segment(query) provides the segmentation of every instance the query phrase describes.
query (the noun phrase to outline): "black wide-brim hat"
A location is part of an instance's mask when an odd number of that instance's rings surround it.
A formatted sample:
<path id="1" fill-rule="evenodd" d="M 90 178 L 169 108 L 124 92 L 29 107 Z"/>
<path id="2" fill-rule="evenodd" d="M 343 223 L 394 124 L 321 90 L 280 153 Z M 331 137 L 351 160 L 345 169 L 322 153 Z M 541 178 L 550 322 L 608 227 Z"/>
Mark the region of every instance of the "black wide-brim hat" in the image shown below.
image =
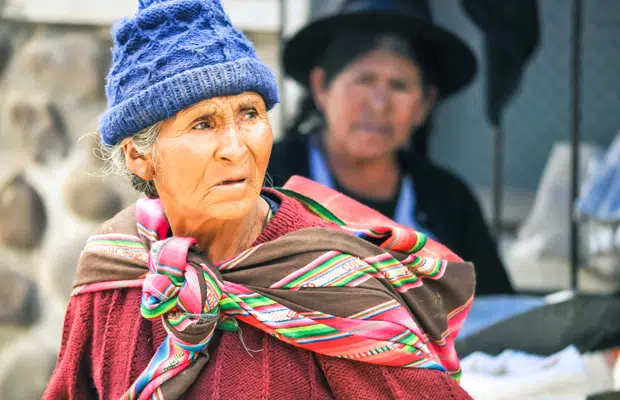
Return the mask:
<path id="1" fill-rule="evenodd" d="M 423 46 L 425 52 L 431 59 L 432 65 L 436 69 L 433 74 L 441 97 L 449 96 L 466 86 L 476 74 L 477 68 L 476 58 L 468 46 L 454 34 L 439 26 L 433 22 L 427 1 L 415 0 L 348 0 L 335 12 L 330 12 L 317 17 L 286 41 L 283 53 L 284 72 L 305 87 L 309 87 L 309 74 L 318 63 L 331 39 L 340 32 L 346 29 L 351 29 L 382 33 L 394 33 L 409 38 L 416 46 Z"/>

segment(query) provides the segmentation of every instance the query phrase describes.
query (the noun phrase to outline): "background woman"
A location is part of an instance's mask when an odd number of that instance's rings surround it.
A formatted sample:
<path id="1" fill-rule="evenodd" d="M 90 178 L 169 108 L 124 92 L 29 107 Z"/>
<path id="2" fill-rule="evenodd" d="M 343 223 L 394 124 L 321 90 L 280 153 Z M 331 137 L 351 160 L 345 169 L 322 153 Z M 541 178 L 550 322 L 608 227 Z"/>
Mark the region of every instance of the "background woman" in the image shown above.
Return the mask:
<path id="1" fill-rule="evenodd" d="M 461 40 L 432 22 L 427 2 L 419 0 L 347 0 L 338 13 L 318 18 L 296 33 L 286 45 L 284 53 L 285 72 L 312 92 L 302 103 L 297 116 L 282 142 L 275 144 L 268 172 L 277 187 L 293 175 L 300 175 L 336 189 L 402 224 L 424 232 L 449 247 L 462 257 L 473 262 L 477 272 L 477 294 L 508 294 L 514 291 L 486 225 L 480 208 L 470 189 L 455 175 L 431 162 L 427 154 L 430 115 L 438 100 L 444 99 L 465 86 L 475 76 L 476 64 L 473 54 Z"/>

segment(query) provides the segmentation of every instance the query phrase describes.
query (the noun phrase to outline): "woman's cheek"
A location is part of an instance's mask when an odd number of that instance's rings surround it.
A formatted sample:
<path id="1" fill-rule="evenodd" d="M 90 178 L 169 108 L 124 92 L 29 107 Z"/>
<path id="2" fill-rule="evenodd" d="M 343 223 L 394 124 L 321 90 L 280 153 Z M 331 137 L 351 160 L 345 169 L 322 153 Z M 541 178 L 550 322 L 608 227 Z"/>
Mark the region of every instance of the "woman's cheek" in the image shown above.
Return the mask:
<path id="1" fill-rule="evenodd" d="M 166 185 L 172 190 L 178 190 L 184 193 L 199 186 L 202 175 L 205 169 L 206 160 L 201 155 L 201 154 L 191 150 L 191 147 L 179 145 L 174 145 L 169 149 L 163 162 Z"/>
<path id="2" fill-rule="evenodd" d="M 246 135 L 248 146 L 256 158 L 257 164 L 266 164 L 271 153 L 273 142 L 273 136 L 270 123 L 265 119 L 261 118 L 255 126 L 249 127 Z"/>

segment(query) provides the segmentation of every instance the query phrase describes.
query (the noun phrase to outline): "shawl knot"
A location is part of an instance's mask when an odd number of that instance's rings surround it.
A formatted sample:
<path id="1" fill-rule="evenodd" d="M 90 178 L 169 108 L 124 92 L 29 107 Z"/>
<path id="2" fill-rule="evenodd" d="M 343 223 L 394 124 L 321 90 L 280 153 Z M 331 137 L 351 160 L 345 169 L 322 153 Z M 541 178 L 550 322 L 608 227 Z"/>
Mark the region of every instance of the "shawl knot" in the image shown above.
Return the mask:
<path id="1" fill-rule="evenodd" d="M 153 243 L 148 258 L 148 272 L 143 283 L 141 313 L 144 317 L 151 320 L 162 317 L 165 327 L 175 344 L 187 350 L 200 351 L 205 349 L 212 337 L 220 315 L 219 303 L 222 296 L 222 283 L 213 267 L 206 264 L 203 259 L 201 263 L 193 262 L 191 254 L 199 252 L 195 239 L 183 237 L 171 237 Z"/>

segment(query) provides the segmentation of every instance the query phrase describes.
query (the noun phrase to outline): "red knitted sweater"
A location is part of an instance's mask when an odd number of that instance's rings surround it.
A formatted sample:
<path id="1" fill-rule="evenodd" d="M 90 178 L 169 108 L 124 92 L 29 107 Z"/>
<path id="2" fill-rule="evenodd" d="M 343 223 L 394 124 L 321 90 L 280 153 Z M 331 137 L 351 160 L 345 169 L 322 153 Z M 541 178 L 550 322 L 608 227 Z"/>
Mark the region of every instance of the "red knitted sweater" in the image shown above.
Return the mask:
<path id="1" fill-rule="evenodd" d="M 430 399 L 472 399 L 459 385 L 445 374 L 435 370 L 387 367 L 323 356 L 286 344 L 255 328 L 242 324 L 240 332 L 218 332 L 209 346 L 210 360 L 182 399 Z M 88 399 L 93 398 L 118 399 L 145 368 L 166 335 L 161 322 L 146 320 L 140 316 L 141 289 L 128 289 L 82 294 L 72 298 L 66 313 L 61 348 L 57 364 L 43 399 Z M 287 233 L 308 227 L 329 225 L 293 199 L 277 194 L 281 201 L 280 209 L 255 244 L 273 240 Z"/>

